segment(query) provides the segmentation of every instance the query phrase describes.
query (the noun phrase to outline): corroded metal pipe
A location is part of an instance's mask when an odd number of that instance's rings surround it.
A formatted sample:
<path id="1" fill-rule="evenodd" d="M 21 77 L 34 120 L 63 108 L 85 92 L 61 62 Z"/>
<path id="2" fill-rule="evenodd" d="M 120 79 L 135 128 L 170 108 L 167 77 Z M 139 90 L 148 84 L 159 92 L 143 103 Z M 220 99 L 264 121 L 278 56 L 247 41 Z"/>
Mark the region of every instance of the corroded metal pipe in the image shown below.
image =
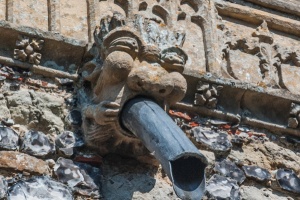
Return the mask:
<path id="1" fill-rule="evenodd" d="M 146 147 L 159 161 L 170 179 L 173 183 L 173 187 L 178 197 L 182 199 L 191 200 L 197 200 L 201 199 L 205 191 L 205 168 L 207 165 L 207 160 L 186 136 L 183 132 L 164 111 L 164 110 L 151 100 L 144 98 L 136 98 L 126 103 L 121 114 L 121 121 L 124 127 L 125 127 L 140 139 Z"/>

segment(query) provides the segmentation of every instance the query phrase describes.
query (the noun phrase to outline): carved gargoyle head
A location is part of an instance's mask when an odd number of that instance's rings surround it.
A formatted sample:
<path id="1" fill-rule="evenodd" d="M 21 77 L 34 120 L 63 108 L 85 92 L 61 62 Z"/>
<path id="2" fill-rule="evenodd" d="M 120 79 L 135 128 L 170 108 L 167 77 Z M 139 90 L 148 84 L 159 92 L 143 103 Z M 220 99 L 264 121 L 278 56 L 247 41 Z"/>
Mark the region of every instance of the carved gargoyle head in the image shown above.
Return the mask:
<path id="1" fill-rule="evenodd" d="M 186 62 L 188 58 L 186 54 L 181 48 L 185 38 L 185 34 L 173 31 L 162 23 L 155 20 L 136 15 L 134 20 L 126 24 L 125 20 L 118 12 L 113 15 L 102 19 L 99 27 L 96 28 L 94 35 L 96 46 L 98 47 L 99 59 L 102 60 L 102 64 L 98 63 L 91 73 L 84 78 L 92 83 L 93 97 L 92 105 L 85 106 L 84 113 L 84 121 L 89 124 L 83 126 L 85 133 L 87 142 L 94 146 L 99 146 L 99 143 L 103 144 L 103 132 L 109 132 L 102 129 L 112 130 L 109 134 L 129 135 L 120 127 L 118 118 L 119 112 L 127 101 L 137 96 L 146 96 L 151 98 L 161 105 L 169 105 L 180 101 L 185 95 L 187 88 L 187 84 L 185 79 L 182 74 Z M 96 136 L 96 132 L 101 132 L 102 136 L 101 141 L 95 143 L 95 139 L 100 138 L 100 136 Z M 104 152 L 108 152 L 112 150 L 101 150 Z M 97 127 L 92 130 L 91 127 Z"/>
<path id="2" fill-rule="evenodd" d="M 102 19 L 100 27 L 96 30 L 95 37 L 101 57 L 104 62 L 102 73 L 102 79 L 98 79 L 98 84 L 94 90 L 96 95 L 100 101 L 105 100 L 99 96 L 107 90 L 111 93 L 109 86 L 122 85 L 126 91 L 123 95 L 123 102 L 137 95 L 142 95 L 149 96 L 159 101 L 163 100 L 166 103 L 174 103 L 181 100 L 184 96 L 186 91 L 186 82 L 182 75 L 187 58 L 185 52 L 180 48 L 184 41 L 185 34 L 171 31 L 167 28 L 153 20 L 144 18 L 140 16 L 136 16 L 133 27 L 125 25 L 124 19 L 117 12 L 113 16 Z M 114 101 L 117 99 L 109 99 Z"/>

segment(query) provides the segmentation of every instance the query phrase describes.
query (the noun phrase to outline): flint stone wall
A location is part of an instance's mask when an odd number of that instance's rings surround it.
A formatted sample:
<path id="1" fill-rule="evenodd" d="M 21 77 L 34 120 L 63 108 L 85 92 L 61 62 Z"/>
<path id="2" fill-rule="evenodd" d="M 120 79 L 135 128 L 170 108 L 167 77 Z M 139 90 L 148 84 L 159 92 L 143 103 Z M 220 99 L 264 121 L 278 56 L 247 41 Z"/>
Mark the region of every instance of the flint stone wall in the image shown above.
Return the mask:
<path id="1" fill-rule="evenodd" d="M 264 0 L 246 0 L 226 1 L 222 0 L 182 1 L 116 1 L 78 0 L 74 1 L 58 0 L 39 1 L 33 0 L 0 0 L 0 57 L 0 63 L 8 64 L 2 60 L 9 58 L 13 58 L 18 38 L 25 35 L 29 40 L 38 39 L 44 40 L 43 46 L 37 53 L 41 54 L 39 65 L 48 68 L 74 74 L 81 65 L 90 59 L 89 51 L 93 43 L 93 31 L 103 16 L 110 15 L 116 11 L 126 16 L 136 13 L 146 13 L 149 17 L 154 16 L 162 20 L 162 24 L 177 26 L 186 31 L 186 38 L 183 48 L 189 56 L 184 73 L 188 82 L 188 93 L 183 102 L 186 109 L 200 110 L 207 115 L 223 118 L 227 116 L 221 113 L 232 113 L 231 119 L 258 126 L 294 135 L 299 135 L 299 127 L 288 123 L 292 120 L 299 120 L 299 116 L 290 113 L 294 104 L 299 105 L 300 87 L 298 83 L 300 76 L 300 44 L 299 40 L 300 32 L 300 22 L 299 3 L 295 0 L 287 2 L 279 0 L 272 1 Z M 200 80 L 209 83 L 224 86 L 224 91 L 216 100 L 214 108 L 208 108 L 204 105 L 194 103 L 197 86 Z"/>

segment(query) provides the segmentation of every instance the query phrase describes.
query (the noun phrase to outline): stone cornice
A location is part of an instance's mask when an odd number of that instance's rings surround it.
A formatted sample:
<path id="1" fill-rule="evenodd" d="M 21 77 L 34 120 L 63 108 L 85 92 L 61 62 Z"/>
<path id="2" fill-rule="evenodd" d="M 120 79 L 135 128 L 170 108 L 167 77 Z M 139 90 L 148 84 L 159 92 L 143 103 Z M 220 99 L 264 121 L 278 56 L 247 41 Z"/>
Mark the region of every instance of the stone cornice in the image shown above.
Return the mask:
<path id="1" fill-rule="evenodd" d="M 264 7 L 280 11 L 285 13 L 292 14 L 299 16 L 300 16 L 300 6 L 299 1 L 295 0 L 288 1 L 282 0 L 244 0 Z"/>
<path id="2" fill-rule="evenodd" d="M 218 12 L 221 16 L 225 16 L 230 17 L 244 21 L 250 23 L 257 25 L 262 23 L 265 20 L 268 24 L 269 28 L 282 32 L 290 34 L 297 36 L 300 36 L 300 22 L 295 20 L 290 19 L 280 16 L 263 11 L 236 4 L 222 1 L 223 0 L 217 0 L 215 1 Z"/>

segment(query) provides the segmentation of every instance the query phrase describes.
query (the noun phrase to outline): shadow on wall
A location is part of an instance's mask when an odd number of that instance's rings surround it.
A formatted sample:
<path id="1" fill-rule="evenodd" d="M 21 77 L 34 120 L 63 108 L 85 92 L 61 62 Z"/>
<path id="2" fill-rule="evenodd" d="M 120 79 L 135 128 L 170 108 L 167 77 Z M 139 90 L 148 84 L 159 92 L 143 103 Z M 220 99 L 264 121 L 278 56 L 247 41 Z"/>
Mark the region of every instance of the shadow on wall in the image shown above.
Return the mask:
<path id="1" fill-rule="evenodd" d="M 116 200 L 120 199 L 124 200 L 139 199 L 151 199 L 156 196 L 162 199 L 170 199 L 170 195 L 174 195 L 174 200 L 176 195 L 173 191 L 172 187 L 164 181 L 160 182 L 160 178 L 154 177 L 157 172 L 159 175 L 159 168 L 152 165 L 146 165 L 134 159 L 130 158 L 125 158 L 114 154 L 110 154 L 105 157 L 104 163 L 102 167 L 104 176 L 102 180 L 102 193 L 105 200 Z"/>

